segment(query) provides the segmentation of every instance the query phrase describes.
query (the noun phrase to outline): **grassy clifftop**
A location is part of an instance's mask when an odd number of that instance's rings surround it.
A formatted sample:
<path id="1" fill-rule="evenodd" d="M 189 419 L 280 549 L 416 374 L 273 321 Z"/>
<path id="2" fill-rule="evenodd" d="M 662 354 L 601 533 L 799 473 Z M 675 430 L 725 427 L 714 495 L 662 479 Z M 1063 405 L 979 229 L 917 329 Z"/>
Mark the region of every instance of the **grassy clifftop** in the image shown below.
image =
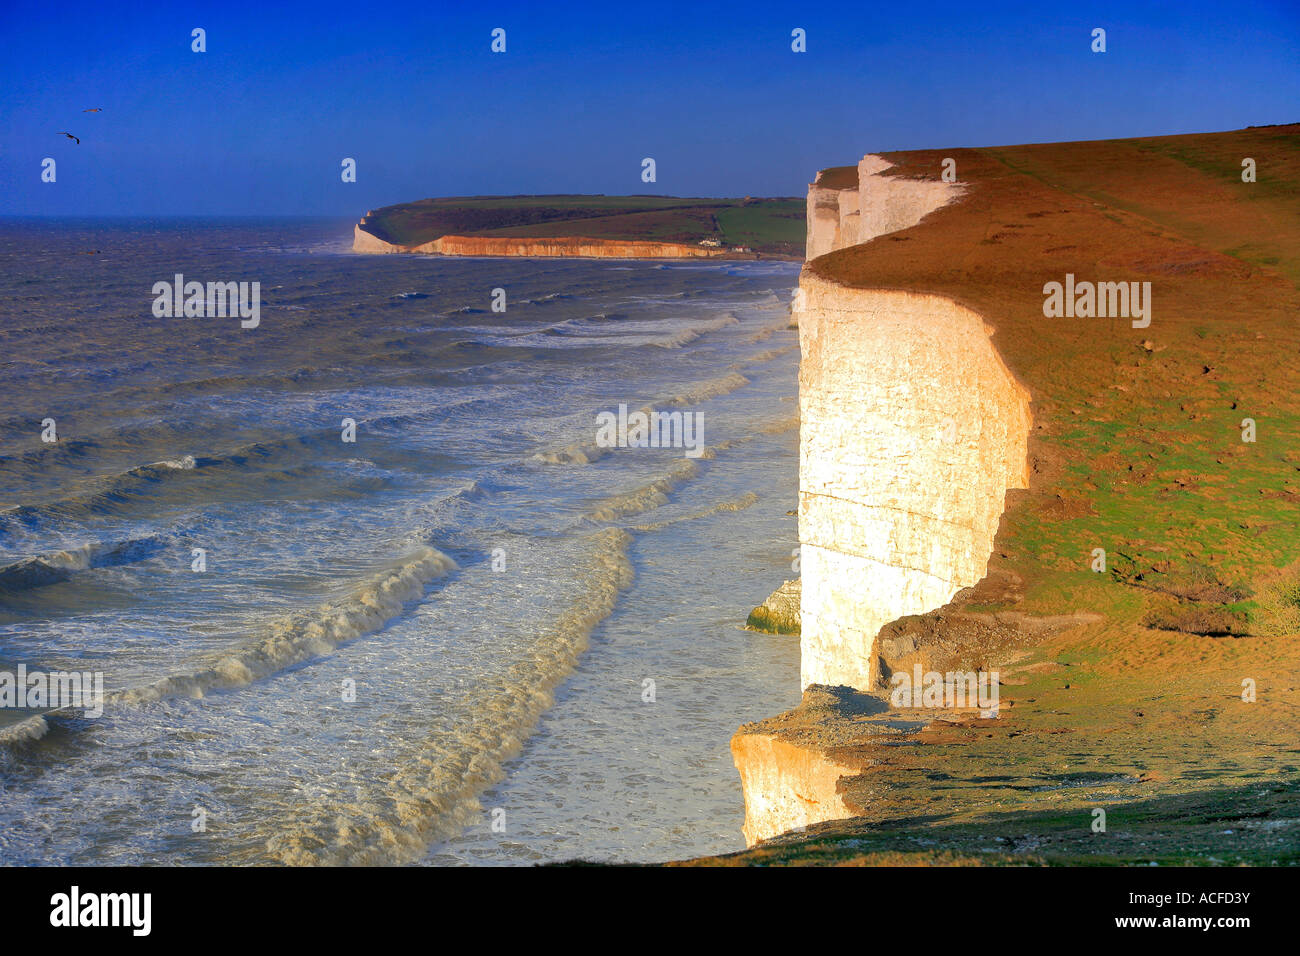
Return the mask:
<path id="1" fill-rule="evenodd" d="M 805 201 L 800 198 L 764 198 L 716 199 L 655 196 L 547 195 L 433 198 L 375 209 L 361 227 L 384 241 L 405 246 L 419 245 L 446 235 L 516 237 L 582 237 L 596 239 L 696 243 L 707 238 L 729 247 L 745 246 L 759 254 L 801 257 L 805 238 Z"/>
<path id="2" fill-rule="evenodd" d="M 1210 635 L 1278 634 L 1300 629 L 1300 548 L 1296 520 L 1300 498 L 1300 165 L 1300 124 L 1189 136 L 889 154 L 893 176 L 937 176 L 943 157 L 953 157 L 970 194 L 912 229 L 821 257 L 811 265 L 815 272 L 843 283 L 941 293 L 981 313 L 995 330 L 994 344 L 1033 397 L 1032 486 L 1012 500 L 999 540 L 1000 562 L 1026 581 L 1027 608 L 1103 610 L 1135 625 L 1179 633 Z M 1067 272 L 1081 281 L 1151 282 L 1151 326 L 1135 329 L 1128 318 L 1049 318 L 1044 316 L 1044 283 L 1064 281 Z M 1107 573 L 1090 572 L 1092 549 L 1107 550 Z M 1257 182 L 1241 181 L 1245 158 L 1256 160 Z M 1256 422 L 1256 441 L 1242 441 L 1245 418 Z"/>

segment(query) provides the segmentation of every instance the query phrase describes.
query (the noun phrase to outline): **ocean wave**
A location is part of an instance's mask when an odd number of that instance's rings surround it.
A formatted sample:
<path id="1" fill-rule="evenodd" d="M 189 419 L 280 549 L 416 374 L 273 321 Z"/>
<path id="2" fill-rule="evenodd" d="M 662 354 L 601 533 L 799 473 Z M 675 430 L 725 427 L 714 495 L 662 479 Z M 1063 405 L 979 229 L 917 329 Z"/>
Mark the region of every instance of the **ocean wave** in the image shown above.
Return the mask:
<path id="1" fill-rule="evenodd" d="M 644 344 L 667 349 L 679 349 L 701 338 L 704 333 L 695 329 L 688 328 L 662 337 L 646 340 L 637 340 L 636 345 Z"/>
<path id="2" fill-rule="evenodd" d="M 772 435 L 779 434 L 798 429 L 800 425 L 800 416 L 796 414 L 791 416 L 771 421 L 766 424 L 758 426 L 754 430 L 756 434 Z"/>
<path id="3" fill-rule="evenodd" d="M 599 446 L 592 442 L 577 442 L 559 449 L 535 453 L 531 460 L 547 464 L 589 464 L 599 460 L 608 454 L 614 449 Z"/>
<path id="4" fill-rule="evenodd" d="M 263 636 L 240 648 L 222 654 L 206 666 L 189 673 L 170 676 L 146 685 L 108 694 L 109 704 L 139 704 L 174 696 L 203 697 L 207 691 L 246 685 L 328 652 L 343 643 L 379 629 L 402 612 L 406 604 L 422 596 L 429 582 L 456 568 L 454 560 L 434 547 L 422 546 L 380 574 L 356 586 L 348 596 L 274 622 Z"/>
<path id="5" fill-rule="evenodd" d="M 69 579 L 74 573 L 94 568 L 110 567 L 147 560 L 166 548 L 165 542 L 156 536 L 107 542 L 90 542 L 68 549 L 27 558 L 0 566 L 0 592 L 17 592 L 42 587 Z"/>
<path id="6" fill-rule="evenodd" d="M 493 494 L 496 489 L 485 485 L 479 479 L 471 479 L 458 487 L 424 499 L 416 511 L 405 513 L 405 520 L 414 526 L 402 539 L 407 546 L 418 546 L 441 535 L 454 535 L 462 531 L 475 520 L 466 512 Z M 475 509 L 481 514 L 484 509 Z M 429 525 L 430 520 L 437 522 Z"/>
<path id="7" fill-rule="evenodd" d="M 654 404 L 672 406 L 690 405 L 731 393 L 750 384 L 750 380 L 736 371 L 728 375 L 698 383 L 688 387 L 684 390 Z"/>
<path id="8" fill-rule="evenodd" d="M 51 461 L 59 464 L 89 457 L 97 453 L 101 447 L 101 443 L 94 439 L 78 437 L 79 438 L 62 438 L 59 442 L 42 443 L 37 447 L 12 455 L 0 456 L 0 468 L 8 468 L 16 466 L 30 467 L 35 466 L 46 468 Z M 22 425 L 30 431 L 30 423 L 23 420 Z"/>
<path id="9" fill-rule="evenodd" d="M 721 513 L 736 512 L 747 509 L 759 501 L 759 496 L 753 492 L 747 492 L 737 498 L 718 503 L 705 509 L 661 521 L 629 526 L 629 530 L 640 532 L 650 532 L 660 530 L 687 521 L 691 521 Z"/>
<path id="10" fill-rule="evenodd" d="M 649 416 L 662 407 L 677 407 L 694 404 L 727 394 L 750 384 L 750 380 L 741 374 L 734 372 L 728 375 L 687 386 L 683 390 L 629 412 L 629 416 L 639 413 Z M 575 442 L 563 447 L 535 453 L 531 456 L 531 460 L 547 464 L 589 464 L 599 460 L 615 449 L 598 445 L 595 440 L 596 424 L 593 414 L 592 440 Z M 699 457 L 710 458 L 714 455 L 706 447 Z"/>
<path id="11" fill-rule="evenodd" d="M 454 835 L 481 812 L 478 794 L 505 776 L 504 763 L 519 753 L 543 714 L 552 704 L 555 687 L 574 670 L 594 628 L 612 613 L 620 592 L 632 584 L 633 570 L 626 554 L 632 537 L 624 530 L 609 528 L 593 534 L 585 568 L 576 569 L 583 577 L 583 596 L 537 633 L 528 650 L 504 669 L 476 683 L 463 717 L 451 730 L 451 739 L 430 736 L 394 762 L 396 769 L 380 784 L 383 792 L 355 805 L 330 797 L 296 808 L 291 823 L 267 841 L 266 850 L 274 859 L 285 865 L 359 865 L 417 861 L 433 840 Z"/>
<path id="12" fill-rule="evenodd" d="M 800 348 L 796 342 L 789 345 L 766 350 L 747 357 L 729 366 L 733 369 L 746 368 L 755 365 L 764 364 Z"/>
<path id="13" fill-rule="evenodd" d="M 620 313 L 599 313 L 593 316 L 574 317 L 540 328 L 506 331 L 496 327 L 468 328 L 461 330 L 478 335 L 473 344 L 500 347 L 537 348 L 572 348 L 617 346 L 627 348 L 650 347 L 678 349 L 708 334 L 738 323 L 739 319 L 730 312 L 713 319 L 696 319 L 654 318 L 642 320 L 625 320 Z"/>
<path id="14" fill-rule="evenodd" d="M 0 536 L 16 527 L 37 528 L 52 516 L 78 518 L 117 513 L 131 506 L 137 498 L 160 489 L 175 480 L 186 480 L 194 473 L 210 474 L 250 468 L 273 469 L 284 465 L 286 474 L 298 474 L 314 466 L 320 449 L 333 447 L 338 441 L 338 431 L 333 425 L 300 434 L 276 439 L 255 440 L 209 456 L 188 454 L 130 467 L 120 472 L 92 479 L 88 490 L 37 504 L 14 505 L 0 510 Z M 445 403 L 432 403 L 422 412 L 357 418 L 358 429 L 384 430 L 422 423 L 446 415 L 450 408 L 462 409 L 481 403 L 491 403 L 494 398 L 474 396 L 456 399 Z"/>
<path id="15" fill-rule="evenodd" d="M 630 491 L 609 497 L 601 501 L 587 515 L 589 520 L 607 522 L 655 509 L 668 502 L 668 495 L 684 481 L 698 474 L 699 468 L 694 460 L 678 458 L 671 467 L 669 473 Z"/>
<path id="16" fill-rule="evenodd" d="M 766 326 L 746 339 L 749 344 L 755 344 L 766 340 L 778 332 L 785 331 L 797 330 L 797 326 L 789 315 L 785 315 L 779 322 Z"/>
<path id="17" fill-rule="evenodd" d="M 168 468 L 185 471 L 194 470 L 198 465 L 197 459 L 191 455 L 186 455 L 178 459 L 171 459 L 155 462 L 145 467 L 158 468 Z"/>
<path id="18" fill-rule="evenodd" d="M 210 458 L 187 455 L 178 458 L 158 461 L 132 467 L 116 474 L 96 479 L 97 489 L 83 493 L 70 495 L 38 504 L 15 505 L 0 511 L 0 535 L 21 526 L 30 529 L 39 528 L 49 517 L 60 516 L 75 518 L 116 512 L 139 496 L 167 481 L 203 469 L 243 463 L 242 457 Z"/>
<path id="19" fill-rule="evenodd" d="M 43 716 L 37 714 L 0 727 L 0 770 L 6 769 L 6 765 L 23 746 L 43 738 L 51 728 Z"/>

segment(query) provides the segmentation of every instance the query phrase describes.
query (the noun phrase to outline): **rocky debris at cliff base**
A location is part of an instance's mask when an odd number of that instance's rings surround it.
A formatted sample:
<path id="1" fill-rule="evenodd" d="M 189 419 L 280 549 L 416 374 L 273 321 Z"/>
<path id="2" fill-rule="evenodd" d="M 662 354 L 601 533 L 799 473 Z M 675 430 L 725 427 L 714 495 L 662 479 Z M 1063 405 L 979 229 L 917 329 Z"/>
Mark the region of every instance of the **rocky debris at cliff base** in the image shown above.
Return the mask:
<path id="1" fill-rule="evenodd" d="M 1079 612 L 1057 615 L 1031 615 L 1012 609 L 1024 599 L 1024 583 L 1018 574 L 993 566 L 977 584 L 957 592 L 947 604 L 924 614 L 903 616 L 882 626 L 873 641 L 877 656 L 872 693 L 888 694 L 893 672 L 910 672 L 918 663 L 926 672 L 1006 670 L 1025 657 L 1028 650 L 1049 638 L 1080 626 L 1103 621 L 1102 615 Z"/>
<path id="2" fill-rule="evenodd" d="M 752 610 L 749 615 L 746 624 L 747 629 L 777 634 L 800 635 L 800 625 L 801 579 L 797 578 L 785 582 L 767 598 L 765 602 Z"/>
<path id="3" fill-rule="evenodd" d="M 898 781 L 879 775 L 900 764 L 899 748 L 962 746 L 991 733 L 1019 735 L 998 716 L 1016 704 L 998 693 L 991 707 L 954 698 L 940 706 L 890 707 L 888 676 L 897 671 L 994 671 L 1007 678 L 999 684 L 1024 684 L 1016 672 L 1032 646 L 1061 633 L 1102 620 L 1098 615 L 1062 615 L 1038 619 L 1013 610 L 984 613 L 959 610 L 969 603 L 994 597 L 1012 600 L 1019 586 L 1018 578 L 997 573 L 960 593 L 953 602 L 927 614 L 906 617 L 883 627 L 875 642 L 879 658 L 880 685 L 871 694 L 845 686 L 813 684 L 806 688 L 799 706 L 776 716 L 740 727 L 730 744 L 746 801 L 745 836 L 750 845 L 793 830 L 851 816 L 877 816 L 891 806 Z"/>

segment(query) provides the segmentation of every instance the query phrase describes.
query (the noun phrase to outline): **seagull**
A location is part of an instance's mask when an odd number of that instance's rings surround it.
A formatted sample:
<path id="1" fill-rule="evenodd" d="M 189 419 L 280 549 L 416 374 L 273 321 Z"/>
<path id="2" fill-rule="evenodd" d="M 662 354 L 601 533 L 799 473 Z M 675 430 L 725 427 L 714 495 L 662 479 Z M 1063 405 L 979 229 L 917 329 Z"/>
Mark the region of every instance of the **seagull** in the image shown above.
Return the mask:
<path id="1" fill-rule="evenodd" d="M 68 132 L 59 131 L 64 135 L 73 140 L 77 144 L 81 143 L 80 142 L 79 138 Z"/>
<path id="2" fill-rule="evenodd" d="M 85 109 L 81 112 L 101 112 L 103 108 L 94 108 L 90 109 Z"/>

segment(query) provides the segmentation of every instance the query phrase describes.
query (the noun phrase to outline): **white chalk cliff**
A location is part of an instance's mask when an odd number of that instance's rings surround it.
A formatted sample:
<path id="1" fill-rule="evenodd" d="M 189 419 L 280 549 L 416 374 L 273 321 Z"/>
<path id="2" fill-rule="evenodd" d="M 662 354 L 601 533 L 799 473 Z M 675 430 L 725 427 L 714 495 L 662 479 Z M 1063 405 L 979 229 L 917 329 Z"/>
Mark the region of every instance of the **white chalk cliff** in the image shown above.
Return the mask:
<path id="1" fill-rule="evenodd" d="M 938 608 L 984 576 L 1008 489 L 1026 486 L 1026 442 L 1029 424 L 1028 395 L 1003 364 L 989 339 L 991 331 L 977 314 L 939 295 L 846 288 L 811 275 L 803 276 L 795 305 L 801 339 L 800 415 L 801 664 L 802 684 L 841 684 L 868 691 L 874 685 L 874 639 L 881 626 L 897 618 Z"/>
<path id="2" fill-rule="evenodd" d="M 753 258 L 752 255 L 726 248 L 710 247 L 687 243 L 632 240 L 616 240 L 580 237 L 521 237 L 445 235 L 424 243 L 406 246 L 394 244 L 379 238 L 365 228 L 368 217 L 363 217 L 362 221 L 354 226 L 353 252 L 372 254 L 397 254 L 406 253 L 451 256 L 512 257 L 649 258 Z"/>
<path id="3" fill-rule="evenodd" d="M 823 184 L 822 172 L 808 190 L 806 260 L 810 261 L 834 250 L 866 242 L 874 238 L 914 226 L 926 215 L 959 197 L 964 187 L 959 184 L 927 179 L 906 179 L 880 175 L 892 165 L 880 156 L 868 154 L 857 164 L 857 187 L 837 188 Z"/>
<path id="4" fill-rule="evenodd" d="M 938 295 L 848 287 L 816 275 L 805 265 L 793 306 L 801 343 L 799 532 L 801 551 L 801 685 L 843 685 L 866 692 L 876 688 L 876 633 L 896 618 L 932 611 L 984 577 L 1008 489 L 1027 486 L 1027 439 L 1030 427 L 1029 395 L 1005 366 L 990 340 L 992 331 L 978 314 Z M 732 749 L 745 791 L 747 842 L 753 843 L 793 828 L 850 814 L 836 790 L 845 769 L 819 747 L 794 744 L 754 724 L 733 737 Z M 890 163 L 869 154 L 858 165 L 858 189 L 836 189 L 814 182 L 808 191 L 808 259 L 918 224 L 927 214 L 961 197 L 961 184 L 881 176 Z"/>
<path id="5" fill-rule="evenodd" d="M 984 576 L 1008 488 L 1027 486 L 1028 394 L 1004 365 L 990 341 L 991 330 L 977 314 L 942 296 L 844 287 L 804 269 L 793 307 L 801 341 L 800 404 L 801 684 L 830 684 L 870 690 L 874 682 L 874 639 L 881 626 L 901 616 L 929 612 Z M 890 163 L 870 154 L 858 164 L 858 189 L 840 189 L 834 219 L 827 213 L 832 201 L 815 182 L 810 188 L 808 249 L 828 252 L 909 227 L 962 194 L 960 184 L 883 176 Z"/>

